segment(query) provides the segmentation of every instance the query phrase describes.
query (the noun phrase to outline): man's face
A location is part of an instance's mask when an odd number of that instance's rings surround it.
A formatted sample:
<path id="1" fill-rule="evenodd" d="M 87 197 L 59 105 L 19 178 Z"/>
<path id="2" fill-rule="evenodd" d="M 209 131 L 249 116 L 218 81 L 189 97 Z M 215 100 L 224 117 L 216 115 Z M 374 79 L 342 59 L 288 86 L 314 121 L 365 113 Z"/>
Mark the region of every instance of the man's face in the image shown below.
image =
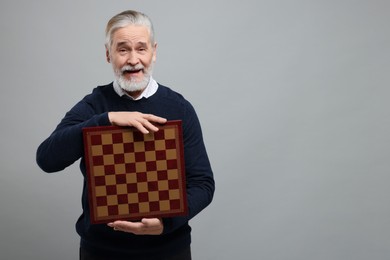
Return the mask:
<path id="1" fill-rule="evenodd" d="M 112 63 L 115 75 L 122 88 L 129 92 L 133 92 L 142 91 L 148 84 L 152 71 L 153 64 L 156 59 L 156 44 L 152 46 L 148 29 L 145 26 L 129 25 L 116 31 L 115 31 L 112 37 L 112 44 L 106 52 L 108 62 Z"/>

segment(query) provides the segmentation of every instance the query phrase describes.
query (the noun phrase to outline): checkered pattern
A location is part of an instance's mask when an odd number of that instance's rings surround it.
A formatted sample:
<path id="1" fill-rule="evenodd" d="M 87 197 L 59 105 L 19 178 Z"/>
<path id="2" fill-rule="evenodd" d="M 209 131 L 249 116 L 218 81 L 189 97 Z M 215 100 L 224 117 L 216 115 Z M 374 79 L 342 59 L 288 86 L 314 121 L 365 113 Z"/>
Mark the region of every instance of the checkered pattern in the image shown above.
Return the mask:
<path id="1" fill-rule="evenodd" d="M 182 149 L 181 126 L 180 121 L 170 121 L 157 132 L 145 135 L 133 128 L 103 127 L 84 129 L 84 138 L 86 150 L 86 160 L 88 167 L 88 181 L 92 222 L 98 223 L 121 219 L 138 219 L 144 217 L 150 217 L 169 216 L 186 214 L 185 188 Z"/>

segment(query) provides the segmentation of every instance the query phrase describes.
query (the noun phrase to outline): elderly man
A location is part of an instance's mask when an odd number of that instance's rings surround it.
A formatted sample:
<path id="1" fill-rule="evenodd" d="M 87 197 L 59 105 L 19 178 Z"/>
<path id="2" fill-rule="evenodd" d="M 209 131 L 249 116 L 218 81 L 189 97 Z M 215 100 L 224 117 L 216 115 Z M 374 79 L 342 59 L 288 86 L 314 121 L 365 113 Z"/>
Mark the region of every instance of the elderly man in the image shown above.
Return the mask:
<path id="1" fill-rule="evenodd" d="M 106 59 L 112 65 L 116 79 L 110 84 L 97 87 L 73 107 L 65 116 L 53 132 L 37 149 L 37 163 L 45 172 L 56 172 L 62 170 L 81 158 L 80 168 L 84 178 L 84 187 L 82 195 L 83 213 L 77 221 L 76 228 L 81 238 L 80 247 L 80 259 L 191 259 L 190 245 L 191 241 L 189 221 L 212 201 L 214 190 L 214 182 L 213 175 L 204 144 L 200 124 L 195 111 L 191 104 L 180 95 L 169 88 L 158 83 L 151 76 L 156 57 L 156 45 L 152 23 L 146 15 L 135 11 L 125 11 L 111 18 L 106 27 Z M 182 120 L 187 194 L 189 214 L 183 217 L 157 218 L 145 218 L 137 222 L 119 220 L 106 224 L 91 224 L 85 178 L 86 170 L 82 133 L 84 127 L 113 125 L 134 127 L 145 134 L 159 130 L 156 125 L 164 123 L 168 120 Z"/>

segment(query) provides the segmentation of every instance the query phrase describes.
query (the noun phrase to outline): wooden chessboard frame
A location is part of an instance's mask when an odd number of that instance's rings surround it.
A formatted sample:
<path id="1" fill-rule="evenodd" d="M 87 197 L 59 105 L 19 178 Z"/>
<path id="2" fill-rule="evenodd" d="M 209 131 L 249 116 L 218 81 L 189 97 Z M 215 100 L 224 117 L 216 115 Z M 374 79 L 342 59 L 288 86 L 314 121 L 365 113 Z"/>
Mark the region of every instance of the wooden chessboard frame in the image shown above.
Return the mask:
<path id="1" fill-rule="evenodd" d="M 181 120 L 174 120 L 158 126 L 160 131 L 144 135 L 134 127 L 103 126 L 83 128 L 83 137 L 87 177 L 88 199 L 92 224 L 106 223 L 117 220 L 138 220 L 145 218 L 183 216 L 188 214 L 185 176 L 182 125 Z"/>

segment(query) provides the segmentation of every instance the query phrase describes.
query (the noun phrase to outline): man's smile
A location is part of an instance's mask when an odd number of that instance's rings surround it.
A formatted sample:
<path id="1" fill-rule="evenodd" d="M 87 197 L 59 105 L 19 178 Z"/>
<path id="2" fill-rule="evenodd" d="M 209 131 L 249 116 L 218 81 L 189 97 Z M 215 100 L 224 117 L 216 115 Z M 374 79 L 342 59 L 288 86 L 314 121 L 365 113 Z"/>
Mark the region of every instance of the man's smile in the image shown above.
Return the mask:
<path id="1" fill-rule="evenodd" d="M 126 77 L 132 77 L 137 76 L 143 73 L 144 69 L 142 68 L 123 68 L 122 70 L 122 74 Z"/>

